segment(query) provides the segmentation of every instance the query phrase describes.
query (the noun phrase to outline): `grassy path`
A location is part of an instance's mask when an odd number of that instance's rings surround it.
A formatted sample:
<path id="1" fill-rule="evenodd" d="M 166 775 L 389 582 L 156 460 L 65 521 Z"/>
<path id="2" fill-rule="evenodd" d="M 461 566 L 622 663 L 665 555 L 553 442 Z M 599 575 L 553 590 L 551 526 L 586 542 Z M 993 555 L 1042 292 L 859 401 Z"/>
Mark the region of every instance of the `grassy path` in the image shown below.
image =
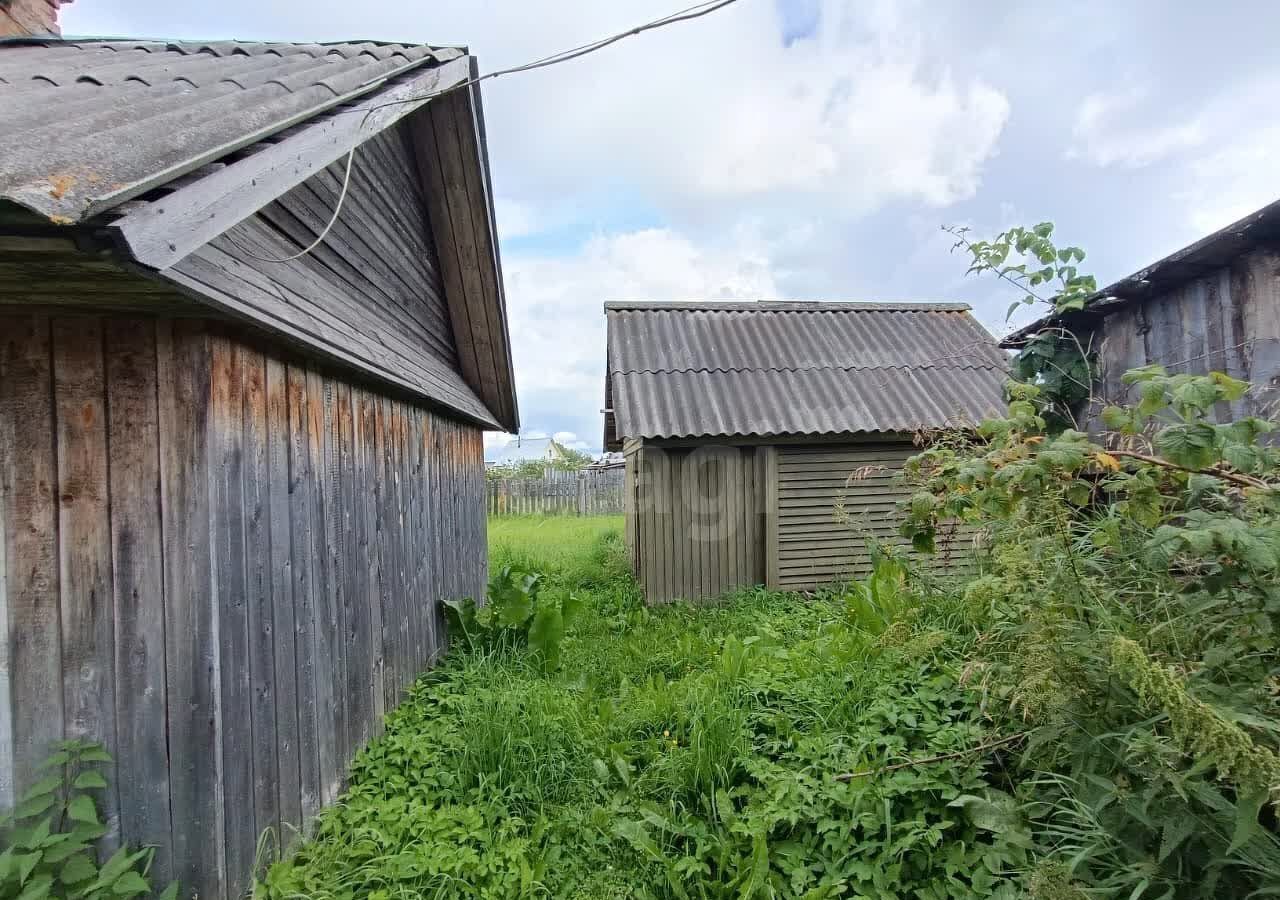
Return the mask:
<path id="1" fill-rule="evenodd" d="M 323 816 L 313 840 L 270 870 L 258 892 L 274 898 L 525 898 L 969 897 L 1003 890 L 999 874 L 1020 862 L 1019 850 L 968 816 L 963 797 L 984 789 L 983 764 L 963 758 L 842 784 L 833 775 L 904 758 L 973 746 L 986 736 L 971 704 L 934 653 L 941 639 L 890 628 L 875 637 L 846 623 L 843 604 L 753 590 L 714 607 L 645 609 L 624 565 L 619 519 L 529 519 L 498 520 L 490 524 L 492 565 L 542 570 L 552 591 L 577 591 L 586 607 L 566 637 L 563 669 L 545 675 L 520 653 L 452 654 L 437 670 L 423 675 L 405 702 L 389 716 L 385 734 L 357 758 L 344 802 Z"/>

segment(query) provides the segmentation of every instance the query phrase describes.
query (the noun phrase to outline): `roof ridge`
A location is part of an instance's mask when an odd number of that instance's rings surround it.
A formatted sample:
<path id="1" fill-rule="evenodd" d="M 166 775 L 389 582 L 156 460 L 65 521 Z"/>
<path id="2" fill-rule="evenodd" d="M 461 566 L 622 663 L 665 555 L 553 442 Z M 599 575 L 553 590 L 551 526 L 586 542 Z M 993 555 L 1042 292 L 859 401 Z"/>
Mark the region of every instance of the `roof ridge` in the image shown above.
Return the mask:
<path id="1" fill-rule="evenodd" d="M 680 368 L 649 368 L 609 369 L 609 375 L 627 375 L 640 374 L 655 375 L 678 374 L 731 374 L 753 372 L 786 372 L 795 373 L 819 371 L 828 372 L 868 372 L 902 370 L 914 371 L 947 369 L 952 370 L 1000 370 L 1006 368 L 993 361 L 967 364 L 946 364 L 933 361 L 919 364 L 881 365 L 851 365 L 847 366 L 825 365 L 801 366 L 704 366 Z"/>
<path id="2" fill-rule="evenodd" d="M 937 301 L 848 301 L 776 300 L 737 300 L 729 301 L 707 300 L 683 301 L 605 301 L 605 313 L 623 311 L 686 312 L 700 311 L 719 312 L 967 312 L 972 310 L 968 303 Z"/>

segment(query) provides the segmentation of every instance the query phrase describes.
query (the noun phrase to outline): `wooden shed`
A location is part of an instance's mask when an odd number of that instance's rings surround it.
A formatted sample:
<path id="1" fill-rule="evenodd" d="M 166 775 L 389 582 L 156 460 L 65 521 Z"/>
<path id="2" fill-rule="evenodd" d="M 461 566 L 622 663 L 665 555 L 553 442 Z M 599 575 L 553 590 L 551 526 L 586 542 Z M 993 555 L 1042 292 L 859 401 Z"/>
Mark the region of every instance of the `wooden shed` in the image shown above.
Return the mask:
<path id="1" fill-rule="evenodd" d="M 1101 290 L 1089 300 L 1084 310 L 1064 316 L 1042 319 L 1008 336 L 1002 345 L 1014 349 L 1049 324 L 1068 327 L 1093 354 L 1093 402 L 1079 412 L 1084 426 L 1094 425 L 1103 405 L 1133 400 L 1137 388 L 1122 383 L 1121 378 L 1128 369 L 1158 362 L 1172 373 L 1202 373 L 1220 371 L 1254 384 L 1247 397 L 1215 411 L 1220 422 L 1248 414 L 1270 419 L 1280 416 L 1280 204 L 1279 200 Z"/>
<path id="2" fill-rule="evenodd" d="M 518 429 L 483 122 L 474 59 L 459 49 L 371 42 L 318 44 L 27 41 L 0 44 L 0 800 L 10 806 L 56 741 L 74 736 L 102 741 L 116 757 L 102 801 L 111 828 L 103 849 L 122 843 L 157 847 L 154 874 L 204 898 L 241 897 L 263 832 L 288 838 L 341 790 L 346 767 L 405 689 L 445 648 L 442 601 L 483 591 L 486 575 L 482 429 Z"/>
<path id="3" fill-rule="evenodd" d="M 963 304 L 762 302 L 608 303 L 605 446 L 623 450 L 626 460 L 626 534 L 632 564 L 650 602 L 709 599 L 735 588 L 761 584 L 787 590 L 810 590 L 866 572 L 870 540 L 899 543 L 897 505 L 904 493 L 898 474 L 920 430 L 970 426 L 1002 409 L 1005 357 Z"/>

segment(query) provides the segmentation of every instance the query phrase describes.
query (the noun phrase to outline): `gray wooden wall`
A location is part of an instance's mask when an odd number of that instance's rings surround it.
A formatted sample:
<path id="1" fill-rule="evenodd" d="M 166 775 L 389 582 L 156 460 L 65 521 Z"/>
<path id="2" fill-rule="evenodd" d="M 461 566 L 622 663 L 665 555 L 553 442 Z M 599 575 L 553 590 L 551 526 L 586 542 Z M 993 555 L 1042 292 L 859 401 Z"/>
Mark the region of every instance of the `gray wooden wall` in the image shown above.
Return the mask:
<path id="1" fill-rule="evenodd" d="M 279 354 L 224 326 L 196 320 L 0 313 L 0 807 L 22 791 L 51 743 L 69 736 L 101 740 L 117 758 L 102 802 L 113 829 L 107 841 L 156 846 L 156 878 L 178 877 L 202 898 L 235 897 L 247 884 L 259 836 L 266 828 L 287 835 L 337 795 L 352 755 L 379 731 L 382 715 L 445 647 L 440 601 L 481 592 L 486 570 L 481 433 L 475 428 Z"/>
<path id="2" fill-rule="evenodd" d="M 406 122 L 362 143 L 353 162 L 347 196 L 329 234 L 311 253 L 289 260 L 322 233 L 340 196 L 346 168 L 344 159 L 327 167 L 165 271 L 165 275 L 195 294 L 236 314 L 259 321 L 362 371 L 433 397 L 472 414 L 488 415 L 486 408 L 463 376 L 437 252 L 428 223 L 427 202 L 418 176 Z"/>
<path id="3" fill-rule="evenodd" d="M 650 604 L 676 600 L 709 601 L 738 588 L 761 584 L 779 590 L 810 591 L 869 573 L 872 541 L 910 553 L 909 542 L 897 534 L 901 518 L 898 504 L 910 491 L 899 477 L 905 461 L 917 451 L 901 436 L 876 436 L 853 443 L 796 442 L 749 446 L 662 447 L 630 440 L 625 447 L 627 481 L 625 490 L 627 547 L 631 563 Z M 941 535 L 939 555 L 917 557 L 917 562 L 935 569 L 961 566 L 972 543 L 972 533 L 950 528 Z"/>
<path id="4" fill-rule="evenodd" d="M 842 445 L 799 445 L 770 448 L 769 481 L 774 486 L 769 501 L 767 548 L 768 585 L 785 590 L 810 590 L 867 574 L 870 568 L 870 542 L 908 550 L 910 543 L 897 534 L 901 518 L 897 504 L 909 494 L 899 477 L 906 460 L 917 451 L 909 442 Z"/>
<path id="5" fill-rule="evenodd" d="M 1248 414 L 1274 418 L 1280 414 L 1280 252 L 1261 249 L 1239 255 L 1229 264 L 1146 299 L 1131 301 L 1106 317 L 1098 327 L 1079 335 L 1099 351 L 1094 391 L 1105 402 L 1123 402 L 1132 398 L 1134 389 L 1120 382 L 1127 369 L 1158 362 L 1174 373 L 1220 371 L 1254 383 L 1254 389 L 1245 400 L 1216 412 L 1221 420 Z M 1089 411 L 1089 419 L 1100 411 L 1101 403 Z"/>
<path id="6" fill-rule="evenodd" d="M 763 448 L 720 446 L 689 448 L 644 447 L 627 454 L 626 527 L 633 568 L 643 586 L 648 603 L 660 603 L 678 599 L 711 600 L 733 589 L 764 583 L 763 531 Z"/>

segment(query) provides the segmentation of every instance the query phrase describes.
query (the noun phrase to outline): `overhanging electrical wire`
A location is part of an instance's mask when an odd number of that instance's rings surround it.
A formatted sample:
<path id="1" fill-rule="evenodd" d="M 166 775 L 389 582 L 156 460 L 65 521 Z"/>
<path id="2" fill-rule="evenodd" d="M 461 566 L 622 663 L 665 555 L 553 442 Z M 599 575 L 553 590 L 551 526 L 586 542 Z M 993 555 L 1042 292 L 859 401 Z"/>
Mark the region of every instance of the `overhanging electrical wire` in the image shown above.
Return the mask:
<path id="1" fill-rule="evenodd" d="M 668 25 L 699 18 L 733 4 L 739 0 L 705 0 L 698 3 L 622 32 L 565 50 L 521 65 L 486 73 L 433 92 L 383 102 L 364 109 L 346 110 L 350 112 L 364 111 L 364 115 L 357 130 L 362 129 L 371 114 L 379 109 L 406 103 L 418 103 L 473 86 L 485 80 L 546 67 L 582 57 L 626 38 Z M 245 248 L 228 232 L 225 236 L 241 253 L 255 260 L 271 263 L 283 263 L 293 261 L 312 252 L 326 237 L 338 219 L 349 188 L 357 144 L 348 152 L 345 173 L 334 210 L 326 225 L 313 242 L 297 253 L 281 258 L 265 257 Z"/>

